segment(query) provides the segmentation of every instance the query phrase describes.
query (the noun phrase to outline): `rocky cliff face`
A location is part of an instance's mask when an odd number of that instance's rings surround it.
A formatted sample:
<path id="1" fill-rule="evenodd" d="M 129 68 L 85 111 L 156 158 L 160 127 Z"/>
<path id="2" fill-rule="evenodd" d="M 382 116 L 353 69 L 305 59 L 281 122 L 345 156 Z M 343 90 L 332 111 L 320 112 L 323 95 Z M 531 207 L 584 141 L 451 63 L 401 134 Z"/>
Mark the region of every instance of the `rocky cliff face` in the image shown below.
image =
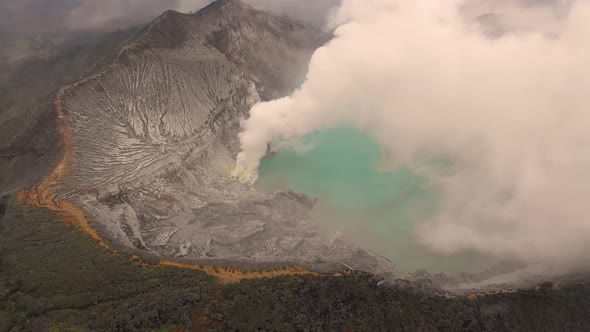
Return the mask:
<path id="1" fill-rule="evenodd" d="M 388 261 L 353 246 L 339 235 L 321 236 L 309 212 L 314 204 L 309 198 L 289 191 L 263 194 L 229 179 L 239 147 L 237 137 L 241 120 L 247 117 L 249 108 L 259 101 L 287 95 L 305 78 L 307 64 L 314 50 L 329 40 L 330 36 L 254 9 L 238 0 L 219 0 L 193 15 L 165 12 L 89 76 L 62 88 L 44 110 L 50 121 L 37 122 L 37 128 L 57 128 L 39 138 L 59 138 L 63 145 L 62 157 L 37 188 L 21 194 L 21 199 L 33 204 L 56 210 L 84 228 L 93 227 L 109 246 L 130 248 L 168 258 L 206 262 L 214 265 L 221 260 L 253 267 L 267 264 L 302 265 L 314 270 L 331 271 L 347 266 L 374 273 L 396 273 Z M 9 174 L 19 174 L 12 165 L 3 164 Z M 47 155 L 59 154 L 50 143 Z M 27 173 L 40 175 L 39 169 L 27 169 Z"/>

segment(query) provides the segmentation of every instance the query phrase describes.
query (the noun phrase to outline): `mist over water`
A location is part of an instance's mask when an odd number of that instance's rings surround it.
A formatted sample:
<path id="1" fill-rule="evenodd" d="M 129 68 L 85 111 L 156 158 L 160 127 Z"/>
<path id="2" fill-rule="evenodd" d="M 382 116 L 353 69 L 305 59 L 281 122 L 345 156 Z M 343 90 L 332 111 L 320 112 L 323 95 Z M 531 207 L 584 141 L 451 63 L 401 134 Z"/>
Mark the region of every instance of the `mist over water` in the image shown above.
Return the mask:
<path id="1" fill-rule="evenodd" d="M 334 39 L 316 51 L 311 60 L 306 82 L 289 97 L 256 104 L 242 125 L 241 148 L 233 175 L 242 182 L 253 182 L 268 143 L 297 139 L 344 122 L 353 123 L 376 139 L 394 162 L 394 169 L 410 168 L 438 192 L 435 212 L 413 226 L 421 244 L 440 254 L 457 254 L 471 250 L 505 260 L 532 263 L 586 260 L 590 229 L 588 214 L 590 151 L 587 129 L 590 125 L 590 96 L 586 90 L 590 82 L 590 56 L 587 45 L 590 37 L 590 2 L 581 1 L 526 5 L 519 12 L 536 14 L 514 16 L 493 33 L 466 19 L 462 9 L 465 1 L 395 0 L 344 0 L 333 21 L 337 27 Z M 433 161 L 446 159 L 453 164 L 450 169 L 442 168 Z"/>
<path id="2" fill-rule="evenodd" d="M 414 230 L 417 224 L 426 220 L 435 212 L 437 199 L 436 194 L 421 178 L 406 167 L 394 168 L 393 161 L 384 156 L 379 144 L 368 135 L 350 126 L 340 126 L 309 134 L 301 139 L 281 144 L 279 151 L 273 156 L 262 161 L 257 185 L 263 192 L 288 188 L 318 199 L 313 211 L 314 216 L 326 233 L 340 231 L 355 244 L 391 259 L 397 266 L 409 271 L 425 268 L 433 272 L 451 272 L 480 271 L 491 261 L 473 253 L 465 251 L 449 256 L 437 254 L 418 243 Z"/>

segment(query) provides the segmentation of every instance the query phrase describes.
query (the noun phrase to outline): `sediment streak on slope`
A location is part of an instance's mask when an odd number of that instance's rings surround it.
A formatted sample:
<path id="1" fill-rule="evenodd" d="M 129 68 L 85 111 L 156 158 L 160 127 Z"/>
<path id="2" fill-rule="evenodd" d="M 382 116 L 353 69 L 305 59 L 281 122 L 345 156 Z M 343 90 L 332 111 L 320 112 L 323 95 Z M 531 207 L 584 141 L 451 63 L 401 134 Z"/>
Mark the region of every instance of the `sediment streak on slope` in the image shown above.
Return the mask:
<path id="1" fill-rule="evenodd" d="M 74 224 L 105 248 L 112 250 L 91 226 L 84 211 L 70 202 L 57 196 L 55 191 L 66 174 L 74 156 L 73 140 L 72 133 L 69 123 L 65 116 L 62 105 L 62 99 L 69 86 L 66 86 L 61 88 L 57 94 L 54 105 L 57 114 L 58 132 L 64 143 L 62 155 L 60 159 L 52 171 L 37 185 L 27 190 L 21 191 L 18 195 L 19 202 L 41 208 L 45 208 L 58 214 L 65 223 Z"/>

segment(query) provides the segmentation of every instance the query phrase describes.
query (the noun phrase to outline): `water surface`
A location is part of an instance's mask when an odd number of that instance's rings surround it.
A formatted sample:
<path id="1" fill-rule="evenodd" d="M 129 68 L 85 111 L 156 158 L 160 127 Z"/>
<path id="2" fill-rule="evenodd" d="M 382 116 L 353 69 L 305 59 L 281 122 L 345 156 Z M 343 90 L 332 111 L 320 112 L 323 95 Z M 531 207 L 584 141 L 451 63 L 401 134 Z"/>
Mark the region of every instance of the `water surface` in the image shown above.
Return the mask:
<path id="1" fill-rule="evenodd" d="M 436 211 L 436 198 L 421 178 L 405 167 L 394 167 L 385 163 L 380 146 L 369 136 L 348 125 L 311 134 L 296 142 L 290 142 L 279 150 L 277 154 L 264 160 L 261 165 L 258 186 L 261 190 L 266 191 L 288 188 L 318 199 L 314 213 L 322 228 L 329 232 L 340 230 L 357 245 L 374 251 L 390 259 L 401 268 L 412 271 L 422 267 L 434 272 L 478 271 L 487 262 L 471 252 L 449 257 L 437 255 L 415 241 L 414 226 L 428 219 Z"/>

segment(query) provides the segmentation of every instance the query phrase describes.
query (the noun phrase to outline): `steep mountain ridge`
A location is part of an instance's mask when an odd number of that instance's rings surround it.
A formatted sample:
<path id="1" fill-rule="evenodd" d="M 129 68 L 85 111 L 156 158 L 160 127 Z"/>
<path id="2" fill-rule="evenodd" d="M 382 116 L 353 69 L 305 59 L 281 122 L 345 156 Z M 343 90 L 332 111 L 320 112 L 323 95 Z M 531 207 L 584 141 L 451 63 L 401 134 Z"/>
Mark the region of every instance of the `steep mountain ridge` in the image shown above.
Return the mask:
<path id="1" fill-rule="evenodd" d="M 314 204 L 310 198 L 288 191 L 264 195 L 229 179 L 239 147 L 237 137 L 241 121 L 256 102 L 286 95 L 300 84 L 313 51 L 328 40 L 329 36 L 255 9 L 237 0 L 220 0 L 193 15 L 167 11 L 89 76 L 74 84 L 62 88 L 53 103 L 65 151 L 61 160 L 41 185 L 19 195 L 23 200 L 79 219 L 81 226 L 86 219 L 109 246 L 122 247 L 176 260 L 181 259 L 214 265 L 220 262 L 238 264 L 247 267 L 297 265 L 324 272 L 342 269 L 346 266 L 374 273 L 400 275 L 388 261 L 354 246 L 337 234 L 323 236 L 308 213 Z"/>

